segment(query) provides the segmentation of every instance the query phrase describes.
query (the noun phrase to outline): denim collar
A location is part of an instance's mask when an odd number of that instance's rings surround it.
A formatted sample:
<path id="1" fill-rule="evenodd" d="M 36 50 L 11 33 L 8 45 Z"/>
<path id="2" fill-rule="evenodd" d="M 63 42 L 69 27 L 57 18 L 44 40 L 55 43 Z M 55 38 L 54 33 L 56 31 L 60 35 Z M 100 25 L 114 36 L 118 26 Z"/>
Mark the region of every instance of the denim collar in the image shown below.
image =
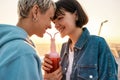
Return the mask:
<path id="1" fill-rule="evenodd" d="M 86 29 L 88 28 L 83 28 L 83 31 L 81 35 L 78 39 L 78 40 L 75 45 L 74 49 L 76 49 L 81 50 L 84 46 L 88 40 L 90 36 L 90 34 L 88 30 Z M 66 48 L 64 53 L 61 59 L 61 63 L 63 58 L 66 54 L 68 57 L 69 51 L 69 46 L 72 41 L 71 40 L 70 38 L 67 43 L 66 43 L 64 48 Z"/>
<path id="2" fill-rule="evenodd" d="M 83 32 L 81 36 L 79 37 L 77 43 L 76 41 L 75 48 L 76 48 L 81 50 L 85 44 L 88 40 L 90 36 L 90 34 L 87 28 L 83 28 Z"/>
<path id="3" fill-rule="evenodd" d="M 88 40 L 90 36 L 90 34 L 87 28 L 84 28 L 82 29 L 83 31 L 80 37 L 79 37 L 77 42 L 76 43 L 74 48 L 80 49 L 80 51 Z M 70 38 L 68 41 L 68 44 L 66 45 L 67 49 L 67 52 L 69 50 L 69 46 L 72 41 L 71 40 Z"/>

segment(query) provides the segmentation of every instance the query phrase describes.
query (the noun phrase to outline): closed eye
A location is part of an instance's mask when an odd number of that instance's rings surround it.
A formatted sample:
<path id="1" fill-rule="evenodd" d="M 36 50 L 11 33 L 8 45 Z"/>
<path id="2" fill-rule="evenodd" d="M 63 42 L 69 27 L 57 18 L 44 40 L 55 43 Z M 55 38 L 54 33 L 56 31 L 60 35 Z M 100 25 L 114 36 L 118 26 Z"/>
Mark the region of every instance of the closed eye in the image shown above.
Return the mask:
<path id="1" fill-rule="evenodd" d="M 63 17 L 59 17 L 56 19 L 60 20 L 64 18 Z"/>
<path id="2" fill-rule="evenodd" d="M 53 17 L 50 17 L 50 20 L 53 20 Z"/>

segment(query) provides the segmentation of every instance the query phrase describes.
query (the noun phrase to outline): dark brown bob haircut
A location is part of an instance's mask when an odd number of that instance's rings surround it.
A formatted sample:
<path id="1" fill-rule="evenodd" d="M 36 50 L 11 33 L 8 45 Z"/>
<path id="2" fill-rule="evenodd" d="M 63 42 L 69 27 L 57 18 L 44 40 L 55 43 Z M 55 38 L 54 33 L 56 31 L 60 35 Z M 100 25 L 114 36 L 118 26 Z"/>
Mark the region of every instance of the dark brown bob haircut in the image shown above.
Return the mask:
<path id="1" fill-rule="evenodd" d="M 55 1 L 56 6 L 56 10 L 53 20 L 54 20 L 60 15 L 64 15 L 64 11 L 63 13 L 64 10 L 68 12 L 72 13 L 76 12 L 78 17 L 78 20 L 76 22 L 76 26 L 81 28 L 83 25 L 87 24 L 88 20 L 88 17 L 80 4 L 77 0 L 60 0 L 56 2 Z"/>

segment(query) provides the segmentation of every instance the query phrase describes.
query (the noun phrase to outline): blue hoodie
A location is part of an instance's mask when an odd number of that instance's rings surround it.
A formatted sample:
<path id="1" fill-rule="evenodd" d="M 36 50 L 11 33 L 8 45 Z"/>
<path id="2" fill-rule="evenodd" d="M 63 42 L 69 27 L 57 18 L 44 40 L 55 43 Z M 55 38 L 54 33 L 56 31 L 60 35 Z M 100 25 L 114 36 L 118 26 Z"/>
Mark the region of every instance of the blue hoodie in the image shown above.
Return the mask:
<path id="1" fill-rule="evenodd" d="M 0 25 L 0 80 L 42 80 L 41 66 L 41 62 L 39 58 L 36 53 L 37 53 L 35 49 L 33 44 L 29 38 L 27 33 L 21 28 L 16 26 L 1 24 Z"/>

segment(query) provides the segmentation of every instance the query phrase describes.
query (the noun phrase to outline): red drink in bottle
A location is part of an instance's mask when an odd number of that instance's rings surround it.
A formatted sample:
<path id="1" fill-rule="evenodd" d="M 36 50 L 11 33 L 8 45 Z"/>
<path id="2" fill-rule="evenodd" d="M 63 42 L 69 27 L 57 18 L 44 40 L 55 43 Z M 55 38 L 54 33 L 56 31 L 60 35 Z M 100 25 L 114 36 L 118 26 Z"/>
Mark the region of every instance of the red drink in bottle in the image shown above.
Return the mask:
<path id="1" fill-rule="evenodd" d="M 52 62 L 52 64 L 53 68 L 49 71 L 50 73 L 58 69 L 59 67 L 60 57 L 58 53 L 56 51 L 55 38 L 56 33 L 55 32 L 53 39 L 51 35 L 52 34 L 47 33 L 51 36 L 51 41 L 50 48 L 49 57 Z"/>
<path id="2" fill-rule="evenodd" d="M 50 70 L 50 73 L 58 69 L 59 67 L 60 58 L 58 54 L 59 53 L 50 53 L 49 58 L 51 59 L 53 68 Z M 57 55 L 56 56 L 56 54 L 57 54 Z"/>

